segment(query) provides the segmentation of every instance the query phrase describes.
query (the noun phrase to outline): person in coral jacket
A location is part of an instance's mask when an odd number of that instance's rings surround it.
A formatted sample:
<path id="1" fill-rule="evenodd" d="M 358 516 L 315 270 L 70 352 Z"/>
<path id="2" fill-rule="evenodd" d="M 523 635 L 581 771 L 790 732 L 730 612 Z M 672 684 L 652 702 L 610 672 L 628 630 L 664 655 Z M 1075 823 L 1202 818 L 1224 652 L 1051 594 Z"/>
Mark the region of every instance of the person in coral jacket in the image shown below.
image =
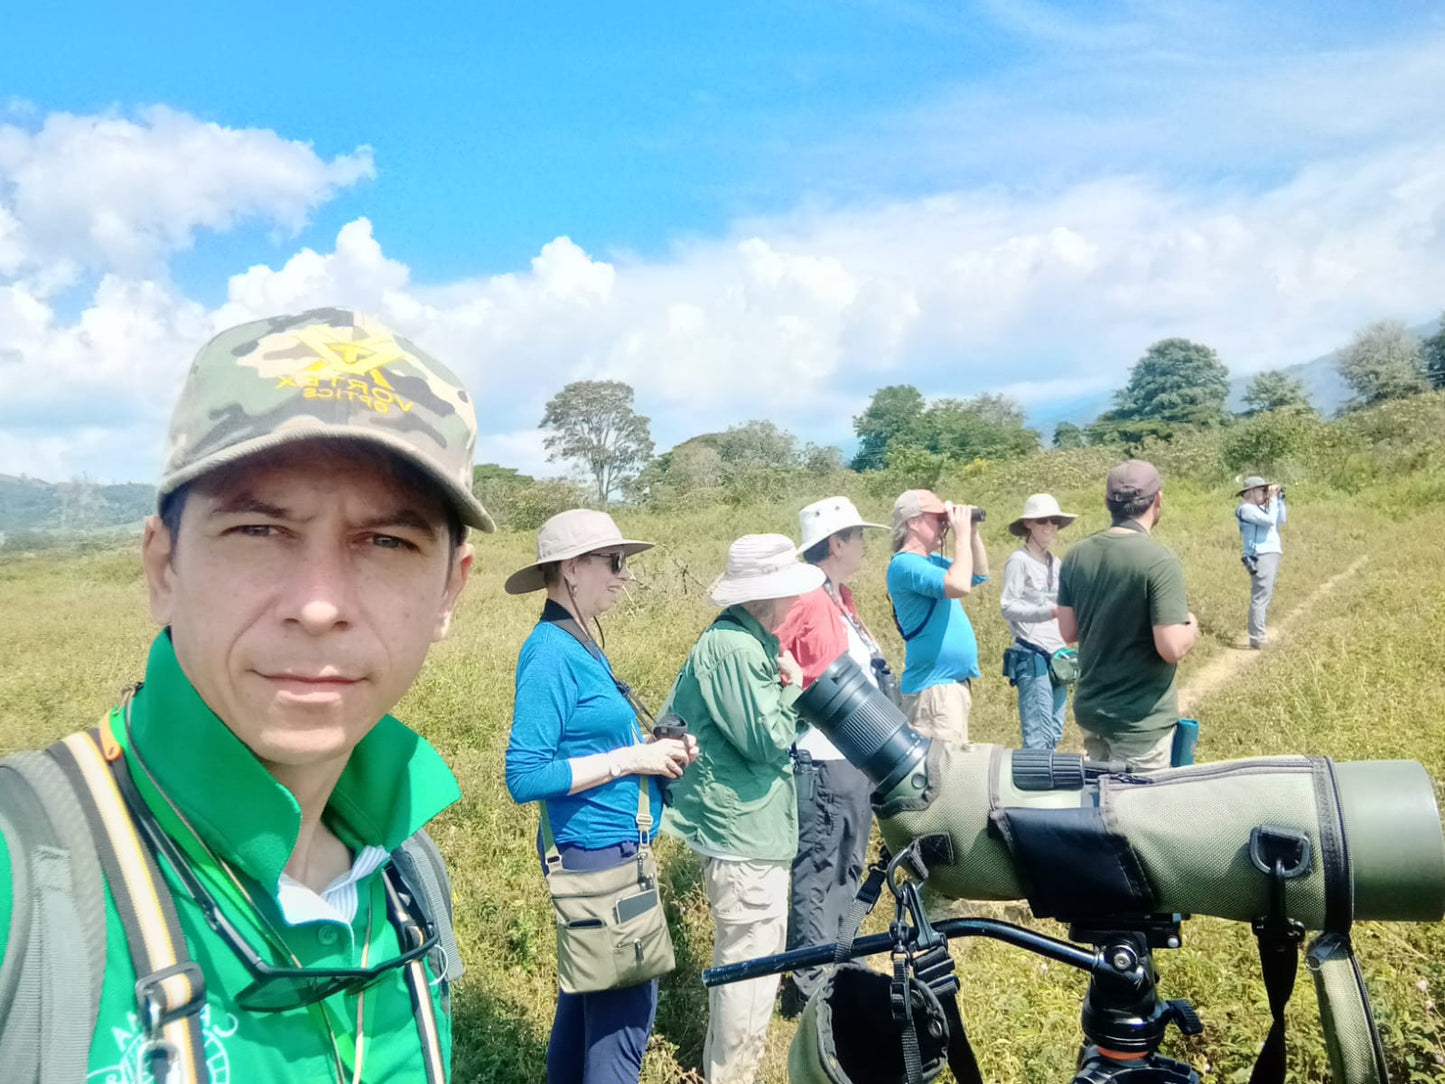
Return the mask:
<path id="1" fill-rule="evenodd" d="M 859 887 L 872 826 L 868 779 L 820 732 L 810 726 L 798 739 L 794 751 L 798 798 L 799 847 L 793 862 L 787 948 L 837 940 L 839 925 Z M 841 655 L 849 654 L 876 685 L 882 657 L 878 644 L 861 619 L 847 582 L 861 570 L 865 554 L 864 529 L 886 527 L 863 521 L 853 503 L 844 497 L 832 497 L 806 506 L 800 513 L 803 558 L 828 576 L 823 586 L 801 597 L 778 632 L 781 645 L 793 654 L 801 669 L 805 688 Z M 798 1012 L 826 978 L 826 968 L 812 968 L 794 972 L 782 998 L 785 1016 Z"/>

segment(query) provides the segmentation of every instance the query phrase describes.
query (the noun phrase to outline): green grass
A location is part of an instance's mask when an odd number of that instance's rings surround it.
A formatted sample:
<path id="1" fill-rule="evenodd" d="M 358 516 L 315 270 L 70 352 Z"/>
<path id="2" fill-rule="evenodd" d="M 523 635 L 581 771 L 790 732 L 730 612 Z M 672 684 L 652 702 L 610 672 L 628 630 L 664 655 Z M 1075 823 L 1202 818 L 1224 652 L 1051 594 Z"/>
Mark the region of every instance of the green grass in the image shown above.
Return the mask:
<path id="1" fill-rule="evenodd" d="M 1292 518 L 1273 616 L 1304 606 L 1323 582 L 1363 557 L 1360 569 L 1298 615 L 1289 638 L 1200 702 L 1200 760 L 1282 752 L 1320 753 L 1343 759 L 1406 757 L 1421 760 L 1436 779 L 1445 778 L 1445 689 L 1437 663 L 1445 637 L 1445 577 L 1440 558 L 1445 529 L 1445 401 L 1427 396 L 1389 416 L 1330 423 L 1324 438 L 1290 467 Z M 396 712 L 438 746 L 460 779 L 464 797 L 433 826 L 452 867 L 459 934 L 469 970 L 456 995 L 455 1080 L 502 1083 L 539 1080 L 555 992 L 550 908 L 532 847 L 537 815 L 510 803 L 502 778 L 516 653 L 537 615 L 538 599 L 513 599 L 500 590 L 505 575 L 530 559 L 531 535 L 507 534 L 478 540 L 476 569 L 453 630 Z M 126 550 L 81 555 L 54 553 L 0 563 L 0 751 L 37 746 L 92 722 L 140 672 L 151 635 L 138 557 Z M 795 508 L 830 491 L 851 494 L 867 517 L 885 521 L 892 492 L 878 481 L 840 473 L 776 503 L 617 515 L 625 533 L 662 544 L 639 560 L 632 596 L 607 623 L 609 655 L 647 703 L 659 704 L 693 640 L 714 612 L 705 597 L 733 536 L 749 531 L 796 531 Z M 1041 1084 L 1070 1079 L 1085 977 L 995 943 L 957 945 L 964 1014 L 987 1080 Z M 1231 481 L 1209 437 L 1158 454 L 1166 475 L 1166 515 L 1158 537 L 1180 554 L 1204 637 L 1182 669 L 1186 684 L 1243 635 L 1249 583 L 1238 562 Z M 1243 924 L 1200 918 L 1185 925 L 1185 948 L 1158 954 L 1164 996 L 1192 998 L 1206 1023 L 1205 1035 L 1165 1046 L 1217 1080 L 1244 1080 L 1269 1023 L 1252 936 Z M 1363 924 L 1355 936 L 1397 1082 L 1445 1079 L 1445 1025 L 1432 1000 L 1445 991 L 1445 925 Z M 679 967 L 666 981 L 644 1080 L 685 1081 L 699 1061 L 707 1004 L 696 974 L 711 960 L 711 925 L 692 856 L 672 845 L 662 852 Z M 986 536 L 995 573 L 1014 544 L 1003 529 L 1028 492 L 1050 490 L 1084 518 L 1064 534 L 1063 543 L 1105 525 L 1099 493 L 1109 454 L 1090 449 L 963 471 L 939 484 L 945 496 L 987 506 Z M 971 730 L 976 740 L 1017 743 L 1014 697 L 997 671 L 1008 633 L 997 612 L 997 588 L 985 585 L 967 604 L 979 636 L 983 669 Z M 1290 1011 L 1290 1080 L 1328 1079 L 1310 982 L 1303 968 Z M 858 584 L 861 610 L 894 659 L 903 657 L 882 586 L 886 541 L 879 537 Z M 774 1020 L 763 1079 L 782 1082 L 792 1024 Z M 1371 485 L 1358 487 L 1346 463 L 1364 464 Z M 1014 917 L 1027 909 L 994 905 L 987 912 Z M 1070 724 L 1064 748 L 1079 749 L 1078 731 Z"/>

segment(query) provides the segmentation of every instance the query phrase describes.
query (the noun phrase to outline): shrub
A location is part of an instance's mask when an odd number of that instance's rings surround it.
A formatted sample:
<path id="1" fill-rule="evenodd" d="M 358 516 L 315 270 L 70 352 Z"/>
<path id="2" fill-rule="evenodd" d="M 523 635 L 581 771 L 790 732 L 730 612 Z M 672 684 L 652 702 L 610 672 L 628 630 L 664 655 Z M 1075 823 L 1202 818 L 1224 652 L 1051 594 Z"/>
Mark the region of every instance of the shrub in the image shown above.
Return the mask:
<path id="1" fill-rule="evenodd" d="M 1224 463 L 1234 472 L 1278 474 L 1282 465 L 1298 459 L 1317 435 L 1320 423 L 1313 413 L 1292 409 L 1281 409 L 1256 415 L 1235 425 L 1224 439 L 1221 451 Z"/>

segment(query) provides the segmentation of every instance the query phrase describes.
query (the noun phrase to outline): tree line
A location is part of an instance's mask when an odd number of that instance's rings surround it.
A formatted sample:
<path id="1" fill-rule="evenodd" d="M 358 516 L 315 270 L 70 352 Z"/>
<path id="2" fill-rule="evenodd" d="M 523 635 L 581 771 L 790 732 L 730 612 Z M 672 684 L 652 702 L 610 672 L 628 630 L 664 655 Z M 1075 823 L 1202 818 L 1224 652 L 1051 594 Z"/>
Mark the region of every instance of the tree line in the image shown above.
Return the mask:
<path id="1" fill-rule="evenodd" d="M 768 420 L 755 420 L 691 438 L 667 452 L 655 456 L 649 419 L 636 411 L 633 387 L 621 381 L 589 380 L 569 383 L 546 404 L 540 424 L 549 461 L 569 463 L 588 479 L 587 489 L 562 479 L 539 480 L 491 463 L 476 467 L 474 484 L 480 498 L 518 527 L 536 526 L 554 511 L 584 503 L 604 505 L 616 499 L 647 503 L 669 503 L 700 495 L 702 499 L 759 498 L 802 471 L 822 475 L 845 467 L 839 449 L 804 441 Z M 1315 413 L 1304 383 L 1280 369 L 1257 373 L 1247 385 L 1241 413 L 1228 411 L 1229 371 L 1211 347 L 1178 337 L 1153 343 L 1130 369 L 1125 385 L 1113 393 L 1113 406 L 1085 425 L 1062 421 L 1051 434 L 1054 448 L 1117 444 L 1126 454 L 1148 441 L 1169 440 L 1179 433 L 1238 425 L 1226 448 L 1226 458 L 1263 469 L 1304 432 L 1292 419 Z M 1042 448 L 1041 434 L 1026 425 L 1022 406 L 1007 396 L 993 394 L 928 400 L 911 384 L 879 388 L 853 423 L 859 447 L 847 466 L 858 472 L 890 470 L 906 477 L 937 477 L 947 466 L 976 461 L 1020 458 Z M 1445 386 L 1445 318 L 1437 332 L 1420 342 L 1398 321 L 1380 321 L 1360 330 L 1339 356 L 1336 368 L 1355 395 L 1343 409 L 1355 409 Z"/>

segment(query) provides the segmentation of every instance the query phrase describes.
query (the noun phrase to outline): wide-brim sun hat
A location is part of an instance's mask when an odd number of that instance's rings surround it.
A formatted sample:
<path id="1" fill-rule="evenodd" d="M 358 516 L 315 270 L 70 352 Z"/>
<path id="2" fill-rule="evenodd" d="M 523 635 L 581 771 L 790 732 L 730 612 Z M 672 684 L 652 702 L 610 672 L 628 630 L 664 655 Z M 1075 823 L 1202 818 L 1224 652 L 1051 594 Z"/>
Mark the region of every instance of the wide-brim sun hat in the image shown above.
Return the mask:
<path id="1" fill-rule="evenodd" d="M 1242 487 L 1236 494 L 1237 497 L 1243 497 L 1245 493 L 1255 488 L 1268 487 L 1271 483 L 1265 477 L 1257 476 L 1249 476 L 1243 479 Z"/>
<path id="2" fill-rule="evenodd" d="M 210 472 L 272 449 L 311 440 L 354 441 L 377 446 L 415 466 L 431 481 L 465 524 L 483 531 L 494 531 L 493 520 L 471 491 L 477 425 L 474 401 L 456 375 L 417 345 L 368 316 L 339 308 L 326 308 L 250 322 L 221 332 L 200 349 L 189 371 L 171 419 L 158 499 Z"/>
<path id="3" fill-rule="evenodd" d="M 724 607 L 741 603 L 802 595 L 822 586 L 826 578 L 822 570 L 799 560 L 799 551 L 786 536 L 774 534 L 757 534 L 740 537 L 729 547 L 727 569 L 710 587 L 710 598 L 716 606 Z"/>
<path id="4" fill-rule="evenodd" d="M 853 503 L 847 497 L 837 496 L 817 501 L 803 508 L 799 514 L 801 540 L 798 549 L 805 552 L 818 543 L 841 531 L 853 528 L 874 528 L 887 531 L 886 525 L 864 521 Z"/>
<path id="5" fill-rule="evenodd" d="M 1077 519 L 1077 514 L 1062 511 L 1055 497 L 1050 494 L 1042 493 L 1030 495 L 1026 500 L 1022 514 L 1008 525 L 1009 534 L 1022 538 L 1026 533 L 1023 526 L 1025 520 L 1060 519 L 1064 521 L 1062 526 L 1066 527 Z"/>
<path id="6" fill-rule="evenodd" d="M 606 513 L 591 509 L 572 509 L 553 516 L 539 528 L 536 546 L 536 561 L 514 572 L 504 583 L 506 593 L 517 595 L 533 592 L 545 587 L 542 566 L 601 550 L 620 551 L 627 557 L 654 547 L 653 543 L 624 538 L 612 518 Z"/>

